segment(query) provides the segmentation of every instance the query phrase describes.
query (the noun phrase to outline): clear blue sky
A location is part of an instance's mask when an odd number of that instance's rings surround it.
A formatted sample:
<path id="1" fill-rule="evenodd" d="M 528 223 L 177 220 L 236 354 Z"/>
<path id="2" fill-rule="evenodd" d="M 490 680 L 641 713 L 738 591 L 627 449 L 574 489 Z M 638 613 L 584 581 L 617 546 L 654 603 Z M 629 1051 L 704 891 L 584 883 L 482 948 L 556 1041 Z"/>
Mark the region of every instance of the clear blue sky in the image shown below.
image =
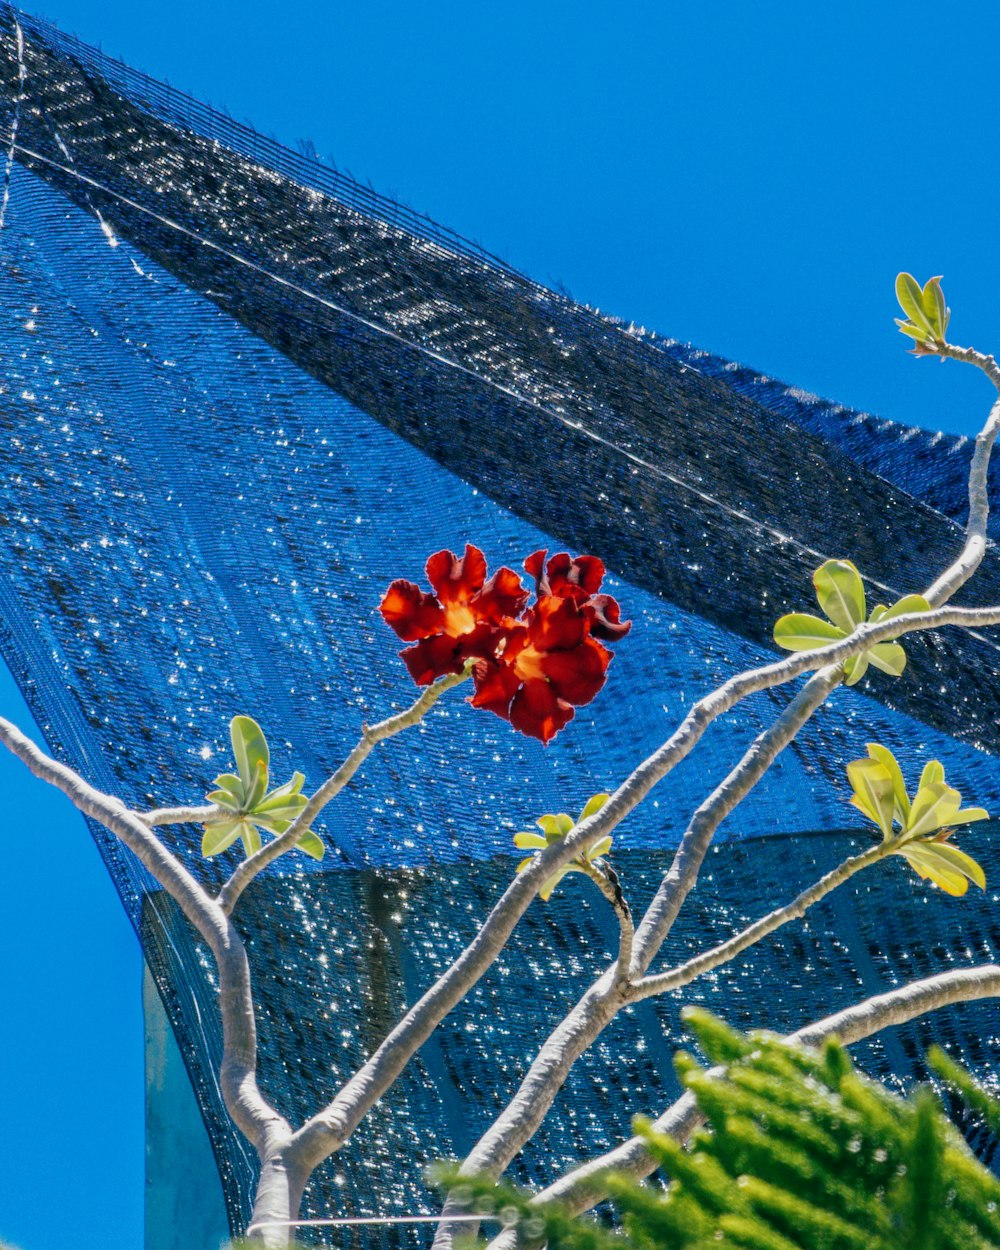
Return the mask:
<path id="1" fill-rule="evenodd" d="M 989 397 L 979 379 L 951 365 L 911 360 L 892 324 L 892 280 L 898 268 L 945 275 L 956 340 L 1000 347 L 996 52 L 1000 42 L 1000 5 L 975 3 L 948 10 L 926 3 L 631 3 L 350 3 L 310 0 L 279 6 L 242 1 L 39 0 L 41 14 L 149 73 L 228 110 L 290 144 L 309 139 L 323 157 L 480 242 L 541 281 L 564 284 L 578 299 L 737 359 L 841 402 L 930 427 L 970 433 L 981 421 Z M 84 827 L 58 802 L 0 759 L 6 809 L 31 814 L 6 829 L 0 888 L 0 1237 L 34 1250 L 106 1250 L 140 1247 L 143 1166 L 140 971 L 134 940 Z M 47 1160 L 45 1115 L 66 1100 L 66 1136 Z M 40 838 L 58 847 L 59 876 L 38 877 Z M 0 683 L 0 708 L 24 722 L 24 710 L 8 679 Z M 49 1012 L 39 982 L 50 977 L 62 1015 Z M 97 1166 L 113 1179 L 110 1194 L 95 1181 Z M 37 915 L 44 904 L 54 919 L 46 929 Z"/>

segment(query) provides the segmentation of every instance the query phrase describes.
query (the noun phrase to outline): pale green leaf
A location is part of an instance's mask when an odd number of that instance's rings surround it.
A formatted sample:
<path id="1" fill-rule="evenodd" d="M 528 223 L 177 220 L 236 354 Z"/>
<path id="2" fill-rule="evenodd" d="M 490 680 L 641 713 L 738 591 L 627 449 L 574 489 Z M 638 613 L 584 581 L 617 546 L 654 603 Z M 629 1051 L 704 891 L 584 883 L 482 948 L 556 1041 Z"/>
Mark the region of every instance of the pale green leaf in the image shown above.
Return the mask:
<path id="1" fill-rule="evenodd" d="M 883 604 L 876 604 L 873 608 L 869 616 L 869 624 L 877 624 L 886 614 L 888 610 L 887 606 Z"/>
<path id="2" fill-rule="evenodd" d="M 567 866 L 562 868 L 555 874 L 547 880 L 539 890 L 539 896 L 543 901 L 547 901 L 556 887 L 571 868 Z"/>
<path id="3" fill-rule="evenodd" d="M 943 766 L 939 760 L 931 760 L 925 765 L 920 778 L 918 788 L 935 783 L 943 783 L 945 775 L 945 771 Z"/>
<path id="4" fill-rule="evenodd" d="M 928 320 L 924 309 L 922 289 L 913 276 L 905 272 L 901 272 L 896 278 L 896 295 L 901 308 L 912 323 L 923 330 L 928 339 L 933 339 L 933 330 Z"/>
<path id="5" fill-rule="evenodd" d="M 516 872 L 519 873 L 525 869 L 530 864 L 534 862 L 535 856 L 528 856 L 519 862 L 516 868 Z"/>
<path id="6" fill-rule="evenodd" d="M 846 686 L 853 686 L 859 682 L 867 670 L 869 663 L 868 652 L 863 652 L 858 655 L 850 657 L 844 664 L 845 682 Z"/>
<path id="7" fill-rule="evenodd" d="M 917 594 L 911 594 L 902 597 L 885 612 L 881 619 L 884 620 L 896 618 L 906 614 L 931 611 L 930 605 L 924 596 Z"/>
<path id="8" fill-rule="evenodd" d="M 974 859 L 958 847 L 949 842 L 932 842 L 919 844 L 946 861 L 952 869 L 961 872 L 980 888 L 985 890 L 986 884 L 985 873 L 981 865 Z"/>
<path id="9" fill-rule="evenodd" d="M 262 767 L 266 787 L 269 764 L 269 751 L 265 737 L 259 725 L 250 717 L 238 715 L 232 719 L 230 727 L 230 736 L 239 774 L 246 788 L 251 787 L 258 765 Z"/>
<path id="10" fill-rule="evenodd" d="M 515 846 L 521 849 L 533 848 L 536 849 L 543 849 L 548 845 L 547 838 L 529 831 L 523 831 L 515 834 L 513 839 Z"/>
<path id="11" fill-rule="evenodd" d="M 978 821 L 990 819 L 989 813 L 984 809 L 980 807 L 974 807 L 966 809 L 962 809 L 956 812 L 952 819 L 952 823 L 957 824 L 968 824 Z"/>
<path id="12" fill-rule="evenodd" d="M 205 828 L 201 846 L 202 856 L 211 857 L 221 853 L 234 843 L 239 835 L 239 830 L 242 822 L 238 821 L 211 822 Z"/>
<path id="13" fill-rule="evenodd" d="M 242 805 L 228 790 L 215 790 L 210 792 L 205 796 L 207 801 L 221 807 L 237 812 L 241 810 Z"/>
<path id="14" fill-rule="evenodd" d="M 259 831 L 254 825 L 247 821 L 242 821 L 240 827 L 239 833 L 247 859 L 261 849 L 262 841 Z"/>
<path id="15" fill-rule="evenodd" d="M 587 861 L 592 861 L 605 855 L 610 851 L 613 841 L 611 836 L 606 836 L 598 841 L 587 851 L 586 855 Z"/>
<path id="16" fill-rule="evenodd" d="M 866 619 L 866 603 L 863 582 L 857 569 L 852 562 L 845 560 L 828 560 L 813 573 L 813 581 L 820 608 L 833 623 L 848 634 Z"/>
<path id="17" fill-rule="evenodd" d="M 845 631 L 828 621 L 811 614 L 801 613 L 792 613 L 781 617 L 775 624 L 773 634 L 775 642 L 784 649 L 792 651 L 810 651 L 845 638 Z"/>
<path id="18" fill-rule="evenodd" d="M 870 664 L 881 671 L 893 676 L 901 675 L 906 665 L 906 654 L 902 646 L 897 643 L 881 643 L 873 646 L 864 653 Z"/>
<path id="19" fill-rule="evenodd" d="M 910 322 L 895 318 L 895 322 L 901 332 L 907 335 L 915 340 L 919 343 L 928 343 L 931 341 L 925 328 L 919 327 Z"/>
<path id="20" fill-rule="evenodd" d="M 581 812 L 577 823 L 581 822 L 602 809 L 610 797 L 609 793 L 599 793 L 592 796 L 587 802 Z"/>
<path id="21" fill-rule="evenodd" d="M 308 801 L 305 795 L 297 792 L 289 792 L 286 787 L 282 787 L 264 796 L 252 809 L 256 813 L 270 813 L 289 812 L 294 816 L 306 806 Z"/>
<path id="22" fill-rule="evenodd" d="M 255 768 L 252 784 L 247 794 L 246 801 L 246 810 L 252 810 L 261 802 L 266 792 L 268 779 L 266 766 L 258 759 Z"/>
<path id="23" fill-rule="evenodd" d="M 573 829 L 574 823 L 571 817 L 564 813 L 557 814 L 546 814 L 539 818 L 536 823 L 550 839 L 564 837 Z"/>
<path id="24" fill-rule="evenodd" d="M 908 839 L 923 837 L 950 823 L 960 807 L 960 795 L 958 791 L 948 786 L 943 782 L 933 781 L 926 784 L 922 782 L 912 802 L 910 818 L 904 832 Z"/>
<path id="25" fill-rule="evenodd" d="M 929 279 L 922 290 L 922 306 L 926 317 L 932 329 L 934 339 L 939 340 L 943 339 L 946 327 L 947 313 L 943 292 L 940 285 L 941 275 Z"/>
<path id="26" fill-rule="evenodd" d="M 307 800 L 306 796 L 301 794 L 302 786 L 304 782 L 304 775 L 297 770 L 289 781 L 269 792 L 258 808 L 271 804 L 273 800 L 287 800 L 300 809 L 306 805 Z"/>
<path id="27" fill-rule="evenodd" d="M 968 879 L 965 873 L 957 868 L 943 856 L 938 853 L 941 845 L 922 842 L 904 844 L 898 851 L 911 865 L 920 876 L 931 881 L 945 892 L 957 897 L 966 894 L 968 887 Z"/>
<path id="28" fill-rule="evenodd" d="M 893 753 L 887 748 L 877 743 L 868 743 L 867 747 L 869 756 L 880 764 L 891 778 L 893 789 L 895 816 L 901 827 L 905 827 L 910 811 L 910 803 L 901 769 Z"/>
<path id="29" fill-rule="evenodd" d="M 224 773 L 216 777 L 213 782 L 214 786 L 229 793 L 235 806 L 242 807 L 245 796 L 245 788 L 241 778 L 233 774 Z"/>
<path id="30" fill-rule="evenodd" d="M 854 793 L 850 802 L 879 827 L 885 838 L 891 837 L 895 805 L 893 778 L 883 765 L 876 760 L 869 758 L 854 761 L 847 766 L 847 774 Z"/>
<path id="31" fill-rule="evenodd" d="M 316 860 L 322 860 L 325 853 L 325 846 L 322 840 L 313 830 L 309 829 L 303 833 L 296 845 L 297 850 Z"/>

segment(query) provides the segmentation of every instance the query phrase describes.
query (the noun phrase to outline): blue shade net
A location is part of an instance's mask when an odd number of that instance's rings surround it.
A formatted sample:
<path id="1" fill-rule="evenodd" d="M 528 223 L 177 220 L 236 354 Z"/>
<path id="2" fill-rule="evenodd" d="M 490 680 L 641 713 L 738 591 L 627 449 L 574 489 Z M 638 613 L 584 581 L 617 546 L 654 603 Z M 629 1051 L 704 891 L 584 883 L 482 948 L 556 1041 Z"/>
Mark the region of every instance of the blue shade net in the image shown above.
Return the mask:
<path id="1" fill-rule="evenodd" d="M 102 788 L 140 807 L 200 801 L 213 774 L 229 768 L 228 718 L 254 715 L 270 737 L 277 779 L 299 767 L 317 785 L 355 744 L 361 724 L 406 706 L 415 694 L 376 608 L 391 578 L 419 579 L 428 553 L 474 540 L 497 567 L 541 548 L 599 553 L 633 631 L 617 648 L 606 688 L 547 749 L 452 693 L 421 726 L 380 749 L 322 820 L 327 859 L 283 858 L 240 903 L 258 990 L 263 1089 L 285 1115 L 300 1121 L 329 1096 L 467 941 L 514 871 L 512 834 L 546 811 L 577 811 L 591 793 L 612 787 L 668 735 L 694 699 L 735 671 L 769 659 L 771 624 L 782 611 L 810 607 L 810 572 L 828 556 L 855 559 L 874 602 L 924 587 L 960 548 L 970 444 L 849 412 L 679 343 L 612 321 L 538 286 L 440 227 L 0 4 L 0 153 L 4 158 L 0 240 L 0 612 L 3 650 L 53 751 Z M 670 1066 L 682 1002 L 702 1001 L 738 1024 L 789 1028 L 918 975 L 995 957 L 995 893 L 947 900 L 895 860 L 850 882 L 800 924 L 678 995 L 625 1013 L 581 1062 L 513 1176 L 536 1186 L 626 1136 L 633 1113 L 660 1111 L 677 1092 Z M 895 750 L 910 778 L 933 756 L 970 800 L 1000 809 L 1000 657 L 993 637 L 953 633 L 909 640 L 907 673 L 837 692 L 720 831 L 713 853 L 662 959 L 679 959 L 734 931 L 867 842 L 846 803 L 844 766 L 875 739 Z M 588 882 L 569 877 L 547 906 L 534 906 L 501 960 L 423 1050 L 342 1153 L 322 1167 L 305 1195 L 304 1217 L 434 1211 L 423 1164 L 468 1150 L 512 1093 L 539 1041 L 611 955 L 614 919 Z M 249 1216 L 256 1160 L 225 1118 L 214 1077 L 220 1048 L 210 959 L 170 901 L 107 833 L 92 829 L 154 971 L 214 1145 L 234 1231 Z M 617 832 L 613 857 L 635 911 L 650 898 L 693 811 L 788 699 L 781 691 L 744 702 Z M 902 1086 L 919 1074 L 931 1035 L 994 1081 L 997 1037 L 993 1010 L 968 1006 L 892 1032 L 861 1050 L 868 1068 Z M 210 883 L 229 875 L 236 853 L 202 862 L 197 827 L 162 835 Z M 964 602 L 1000 602 L 1000 562 L 991 550 Z M 985 824 L 962 838 L 996 881 L 1000 867 Z M 415 1233 L 399 1230 L 343 1234 L 353 1244 L 414 1244 Z"/>

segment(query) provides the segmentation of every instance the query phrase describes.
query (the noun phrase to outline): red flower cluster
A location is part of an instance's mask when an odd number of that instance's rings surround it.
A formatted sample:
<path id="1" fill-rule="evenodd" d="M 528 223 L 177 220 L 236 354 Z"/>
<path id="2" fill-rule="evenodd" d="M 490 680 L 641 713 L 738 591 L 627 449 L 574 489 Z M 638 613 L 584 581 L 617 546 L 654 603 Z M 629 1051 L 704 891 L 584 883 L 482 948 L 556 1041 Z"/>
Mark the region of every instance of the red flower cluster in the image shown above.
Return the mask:
<path id="1" fill-rule="evenodd" d="M 435 593 L 429 594 L 410 581 L 393 581 L 380 604 L 384 619 L 403 641 L 416 643 L 400 653 L 417 685 L 426 685 L 448 672 L 458 672 L 472 659 L 475 693 L 469 701 L 510 721 L 519 730 L 546 743 L 574 717 L 574 708 L 589 703 L 603 686 L 611 654 L 598 640 L 616 641 L 629 631 L 631 622 L 621 622 L 618 602 L 599 591 L 605 570 L 599 558 L 560 553 L 545 561 L 546 551 L 536 551 L 523 562 L 536 585 L 536 601 L 529 606 L 529 594 L 514 571 L 503 567 L 487 580 L 485 558 L 480 550 L 468 544 L 461 559 L 449 551 L 436 552 L 427 562 L 426 573 Z"/>

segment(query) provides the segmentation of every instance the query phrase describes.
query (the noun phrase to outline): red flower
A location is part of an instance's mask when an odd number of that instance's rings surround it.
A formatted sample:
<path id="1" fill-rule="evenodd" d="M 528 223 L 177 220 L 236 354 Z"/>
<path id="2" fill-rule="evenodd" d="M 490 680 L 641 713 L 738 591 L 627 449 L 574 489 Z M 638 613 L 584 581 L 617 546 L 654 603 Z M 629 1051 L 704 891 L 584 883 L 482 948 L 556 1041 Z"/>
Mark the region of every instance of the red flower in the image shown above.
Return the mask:
<path id="1" fill-rule="evenodd" d="M 528 609 L 528 594 L 516 572 L 502 567 L 487 581 L 483 552 L 468 544 L 461 560 L 448 550 L 430 556 L 425 571 L 435 593 L 426 593 L 411 581 L 393 581 L 380 604 L 383 617 L 402 640 L 417 644 L 400 652 L 416 684 L 427 685 L 446 673 L 458 673 L 471 658 L 476 692 L 469 701 L 510 721 L 519 730 L 546 743 L 574 717 L 575 708 L 589 703 L 603 687 L 611 654 L 598 640 L 615 641 L 629 632 L 631 622 L 621 622 L 619 604 L 610 596 L 599 593 L 605 570 L 599 558 L 558 553 L 546 562 L 544 549 L 530 555 L 523 566 L 536 581 L 537 601 Z"/>
<path id="2" fill-rule="evenodd" d="M 598 593 L 605 573 L 605 566 L 598 557 L 586 555 L 571 558 L 567 552 L 556 553 L 544 565 L 546 553 L 545 549 L 534 552 L 524 562 L 525 569 L 535 580 L 538 597 L 549 595 L 569 599 L 581 605 L 590 622 L 590 631 L 593 636 L 608 641 L 617 641 L 629 632 L 632 622 L 620 622 L 620 607 L 612 596 Z"/>
<path id="3" fill-rule="evenodd" d="M 574 708 L 589 703 L 602 688 L 611 653 L 591 636 L 591 621 L 584 602 L 543 594 L 527 613 L 524 622 L 518 622 L 506 631 L 502 647 L 494 658 L 483 657 L 474 670 L 476 693 L 469 701 L 508 720 L 520 731 L 546 743 L 574 717 Z"/>
<path id="4" fill-rule="evenodd" d="M 477 547 L 466 545 L 463 559 L 444 549 L 432 555 L 426 563 L 426 574 L 436 594 L 425 593 L 414 583 L 401 579 L 391 583 L 380 605 L 384 620 L 402 640 L 418 644 L 399 653 L 417 685 L 426 685 L 448 672 L 460 672 L 466 661 L 472 657 L 486 658 L 494 655 L 503 637 L 504 627 L 518 617 L 529 597 L 518 576 L 512 569 L 500 568 L 487 582 L 485 557 Z"/>

